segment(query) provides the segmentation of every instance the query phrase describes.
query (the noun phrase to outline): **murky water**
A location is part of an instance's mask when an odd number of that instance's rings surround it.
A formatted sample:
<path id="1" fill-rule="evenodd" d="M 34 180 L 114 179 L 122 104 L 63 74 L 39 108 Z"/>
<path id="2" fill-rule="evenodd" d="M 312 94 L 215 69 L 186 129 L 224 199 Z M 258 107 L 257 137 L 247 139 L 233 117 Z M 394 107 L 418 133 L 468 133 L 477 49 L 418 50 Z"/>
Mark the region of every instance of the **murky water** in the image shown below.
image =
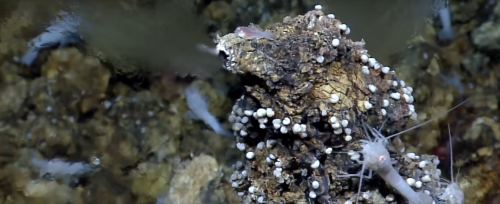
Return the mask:
<path id="1" fill-rule="evenodd" d="M 351 1 L 337 0 L 323 0 L 318 2 L 323 5 L 325 12 L 335 14 L 337 18 L 346 23 L 351 29 L 351 34 L 352 39 L 357 40 L 364 39 L 370 54 L 374 55 L 381 63 L 388 63 L 388 56 L 405 48 L 408 40 L 414 35 L 421 31 L 427 19 L 434 16 L 435 9 L 441 5 L 443 1 L 439 0 L 381 0 L 377 1 L 365 0 L 355 0 Z"/>

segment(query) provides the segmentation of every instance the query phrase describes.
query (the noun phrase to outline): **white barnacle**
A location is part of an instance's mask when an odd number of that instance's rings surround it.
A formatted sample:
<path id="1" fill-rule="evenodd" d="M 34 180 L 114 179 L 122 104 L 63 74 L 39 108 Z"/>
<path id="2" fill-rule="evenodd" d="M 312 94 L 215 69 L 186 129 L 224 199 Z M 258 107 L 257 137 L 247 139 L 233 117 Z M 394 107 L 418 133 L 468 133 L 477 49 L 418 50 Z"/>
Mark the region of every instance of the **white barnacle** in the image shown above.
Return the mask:
<path id="1" fill-rule="evenodd" d="M 354 161 L 359 161 L 359 160 L 361 156 L 359 153 L 355 153 L 352 155 L 350 155 L 350 159 Z"/>
<path id="2" fill-rule="evenodd" d="M 272 122 L 274 129 L 279 129 L 283 126 L 281 126 L 281 121 L 282 123 L 281 119 L 273 119 Z"/>
<path id="3" fill-rule="evenodd" d="M 429 175 L 426 175 L 422 177 L 421 180 L 423 182 L 428 182 L 432 181 L 432 180 Z"/>
<path id="4" fill-rule="evenodd" d="M 338 39 L 334 39 L 332 40 L 332 44 L 334 47 L 338 47 L 340 44 L 340 40 Z"/>
<path id="5" fill-rule="evenodd" d="M 338 103 L 340 99 L 339 95 L 335 94 L 332 94 L 330 98 L 330 102 L 333 103 Z"/>
<path id="6" fill-rule="evenodd" d="M 337 122 L 337 118 L 334 116 L 332 116 L 332 118 L 331 116 L 329 120 L 331 124 L 336 123 Z"/>
<path id="7" fill-rule="evenodd" d="M 288 133 L 288 129 L 284 126 L 281 126 L 280 131 L 283 135 L 284 134 Z"/>
<path id="8" fill-rule="evenodd" d="M 408 105 L 408 109 L 409 109 L 408 115 L 413 115 L 415 113 L 415 109 L 414 105 L 410 105 L 412 104 Z"/>
<path id="9" fill-rule="evenodd" d="M 274 163 L 276 167 L 281 167 L 282 166 L 282 162 L 278 159 L 278 161 Z"/>
<path id="10" fill-rule="evenodd" d="M 366 110 L 368 110 L 374 107 L 373 106 L 369 101 L 364 101 L 364 106 Z"/>
<path id="11" fill-rule="evenodd" d="M 264 149 L 265 145 L 265 143 L 263 142 L 259 142 L 257 145 L 257 149 L 262 150 Z"/>
<path id="12" fill-rule="evenodd" d="M 330 154 L 334 151 L 333 150 L 331 147 L 327 147 L 329 148 L 326 148 L 325 153 L 329 155 Z"/>
<path id="13" fill-rule="evenodd" d="M 407 87 L 406 87 L 408 94 L 412 94 L 413 92 L 413 88 L 409 86 Z"/>
<path id="14" fill-rule="evenodd" d="M 268 122 L 268 119 L 266 118 L 258 118 L 259 125 L 260 124 L 264 124 Z"/>
<path id="15" fill-rule="evenodd" d="M 340 129 L 341 125 L 339 122 L 334 122 L 336 123 L 332 123 L 331 125 L 333 129 Z"/>
<path id="16" fill-rule="evenodd" d="M 241 118 L 240 122 L 244 124 L 246 124 L 249 120 L 250 119 L 246 116 L 242 117 L 244 118 Z"/>
<path id="17" fill-rule="evenodd" d="M 258 117 L 264 117 L 266 114 L 266 109 L 261 108 L 257 110 L 256 115 Z"/>
<path id="18" fill-rule="evenodd" d="M 301 124 L 294 124 L 292 128 L 293 133 L 297 134 L 298 133 L 302 131 L 302 129 L 300 125 Z"/>
<path id="19" fill-rule="evenodd" d="M 236 146 L 240 151 L 245 151 L 246 147 L 245 143 L 237 143 Z"/>
<path id="20" fill-rule="evenodd" d="M 421 168 L 425 168 L 426 164 L 427 166 L 427 161 L 424 160 L 424 161 L 419 162 L 419 167 Z"/>
<path id="21" fill-rule="evenodd" d="M 401 87 L 405 87 L 406 85 L 406 83 L 402 80 L 400 80 L 400 83 Z"/>
<path id="22" fill-rule="evenodd" d="M 242 108 L 238 108 L 237 107 L 236 112 L 238 116 L 243 116 L 244 112 L 243 112 Z"/>
<path id="23" fill-rule="evenodd" d="M 343 33 L 346 35 L 350 34 L 351 31 L 349 27 L 347 27 L 346 31 Z"/>
<path id="24" fill-rule="evenodd" d="M 411 159 L 416 159 L 416 154 L 414 153 L 407 153 L 406 155 Z"/>
<path id="25" fill-rule="evenodd" d="M 422 183 L 421 181 L 416 181 L 415 184 L 416 189 L 417 188 L 421 188 L 423 184 Z"/>
<path id="26" fill-rule="evenodd" d="M 287 117 L 285 117 L 282 122 L 283 126 L 284 124 L 285 126 L 290 124 L 291 123 L 291 119 Z"/>
<path id="27" fill-rule="evenodd" d="M 301 124 L 300 126 L 301 128 L 301 132 L 304 133 L 307 131 L 307 125 L 305 124 Z"/>
<path id="28" fill-rule="evenodd" d="M 352 131 L 351 128 L 345 128 L 344 131 L 347 135 L 351 135 Z"/>
<path id="29" fill-rule="evenodd" d="M 275 140 L 269 139 L 271 140 L 267 140 L 266 142 L 266 146 L 267 148 L 271 148 L 275 145 L 277 141 Z"/>
<path id="30" fill-rule="evenodd" d="M 244 113 L 244 115 L 248 116 L 252 116 L 254 112 L 253 110 L 245 110 Z"/>
<path id="31" fill-rule="evenodd" d="M 386 201 L 390 202 L 394 201 L 395 197 L 393 194 L 388 194 L 385 199 Z"/>
<path id="32" fill-rule="evenodd" d="M 406 182 L 409 186 L 414 186 L 416 182 L 417 181 L 413 178 L 408 178 L 407 177 Z"/>
<path id="33" fill-rule="evenodd" d="M 395 93 L 391 93 L 390 96 L 392 98 L 396 100 L 399 100 L 401 98 L 401 94 L 396 92 Z"/>
<path id="34" fill-rule="evenodd" d="M 389 100 L 385 99 L 384 98 L 382 106 L 384 107 L 388 107 L 390 104 Z"/>
<path id="35" fill-rule="evenodd" d="M 338 135 L 342 134 L 343 131 L 340 127 L 339 129 L 335 129 L 334 132 L 334 134 Z"/>
<path id="36" fill-rule="evenodd" d="M 254 186 L 250 186 L 248 190 L 248 192 L 252 194 L 255 193 L 256 188 Z"/>
<path id="37" fill-rule="evenodd" d="M 403 98 L 405 101 L 405 102 L 409 103 L 413 103 L 413 99 L 414 100 L 412 96 L 405 93 L 404 95 L 403 93 Z"/>
<path id="38" fill-rule="evenodd" d="M 383 73 L 388 74 L 390 72 L 390 68 L 386 66 L 381 68 L 383 69 L 381 70 Z"/>
<path id="39" fill-rule="evenodd" d="M 320 165 L 320 161 L 319 160 L 315 160 L 311 165 L 311 168 L 315 169 L 319 168 Z"/>
<path id="40" fill-rule="evenodd" d="M 312 182 L 312 186 L 314 189 L 318 189 L 320 185 L 318 181 L 314 181 Z"/>
<path id="41" fill-rule="evenodd" d="M 253 159 L 255 157 L 255 153 L 253 152 L 247 152 L 246 154 L 246 158 L 249 159 Z"/>
<path id="42" fill-rule="evenodd" d="M 369 73 L 370 75 L 370 71 L 368 66 L 362 66 L 362 71 L 363 73 L 368 75 Z"/>
<path id="43" fill-rule="evenodd" d="M 314 191 L 310 191 L 309 193 L 309 197 L 313 199 L 314 199 L 318 196 L 317 195 Z"/>
<path id="44" fill-rule="evenodd" d="M 266 116 L 269 117 L 273 117 L 275 114 L 274 110 L 271 108 L 267 108 L 266 111 Z"/>
<path id="45" fill-rule="evenodd" d="M 282 168 L 276 168 L 273 172 L 273 174 L 274 176 L 279 178 L 282 177 Z"/>
<path id="46" fill-rule="evenodd" d="M 376 63 L 377 65 L 377 60 L 374 58 L 369 58 L 368 61 L 368 63 L 370 67 L 374 67 L 375 65 Z"/>
<path id="47" fill-rule="evenodd" d="M 343 31 L 346 31 L 347 29 L 347 25 L 346 24 L 342 24 L 338 26 L 339 29 Z"/>
<path id="48" fill-rule="evenodd" d="M 363 63 L 367 63 L 369 59 L 369 57 L 367 55 L 363 54 L 362 54 L 360 58 L 362 62 Z"/>
<path id="49" fill-rule="evenodd" d="M 266 125 L 264 123 L 260 123 L 259 126 L 260 129 L 266 129 Z"/>
<path id="50" fill-rule="evenodd" d="M 377 90 L 376 86 L 372 85 L 374 84 L 369 84 L 368 86 L 369 90 L 373 93 L 375 93 Z"/>
<path id="51" fill-rule="evenodd" d="M 323 63 L 324 61 L 324 56 L 318 56 L 316 59 L 317 62 L 319 63 Z"/>
<path id="52" fill-rule="evenodd" d="M 398 86 L 398 82 L 396 81 L 392 81 L 392 86 L 397 87 Z"/>
<path id="53" fill-rule="evenodd" d="M 245 126 L 241 123 L 234 123 L 232 128 L 233 128 L 234 131 L 238 131 L 240 130 Z"/>
<path id="54" fill-rule="evenodd" d="M 346 121 L 345 119 L 341 121 L 342 128 L 343 126 L 344 128 L 348 126 L 349 123 L 347 119 Z"/>

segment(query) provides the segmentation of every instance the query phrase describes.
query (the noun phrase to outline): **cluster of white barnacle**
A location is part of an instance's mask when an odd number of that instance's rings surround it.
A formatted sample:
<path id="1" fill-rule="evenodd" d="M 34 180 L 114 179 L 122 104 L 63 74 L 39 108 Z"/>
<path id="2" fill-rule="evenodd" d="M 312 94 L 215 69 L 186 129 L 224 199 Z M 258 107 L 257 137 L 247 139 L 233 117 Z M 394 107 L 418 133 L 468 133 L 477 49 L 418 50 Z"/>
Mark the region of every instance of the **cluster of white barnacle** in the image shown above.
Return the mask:
<path id="1" fill-rule="evenodd" d="M 237 163 L 233 165 L 234 172 L 233 173 L 229 178 L 232 184 L 232 187 L 236 189 L 240 189 L 240 187 L 242 187 L 245 180 L 248 176 L 248 174 L 247 169 L 246 171 L 244 165 L 242 162 L 238 161 Z M 242 197 L 246 195 L 250 195 L 252 200 L 256 200 L 258 204 L 259 203 L 265 203 L 265 197 L 263 196 L 258 196 L 256 195 L 260 193 L 258 187 L 251 185 L 249 186 L 247 192 L 241 191 L 240 191 L 236 194 L 241 197 Z"/>
<path id="2" fill-rule="evenodd" d="M 232 125 L 233 130 L 237 136 L 245 137 L 249 135 L 248 129 L 252 123 L 252 120 L 257 120 L 260 129 L 272 128 L 282 134 L 288 134 L 291 130 L 291 132 L 304 138 L 308 137 L 307 129 L 307 125 L 302 123 L 293 123 L 290 117 L 274 118 L 276 112 L 271 108 L 259 108 L 256 110 L 245 110 L 237 104 L 240 100 L 233 106 L 233 110 L 228 120 Z M 347 127 L 349 123 L 348 120 L 344 119 L 337 121 L 335 116 L 333 116 L 329 119 L 335 134 L 339 135 L 344 132 L 350 136 L 351 130 Z M 336 94 L 332 94 L 330 101 L 332 103 L 337 103 L 340 101 L 340 97 Z M 237 146 L 239 150 L 245 150 L 243 143 Z M 321 114 L 324 116 L 328 115 L 327 111 L 323 110 Z M 339 127 L 345 128 L 343 130 Z M 350 138 L 348 135 L 346 138 Z"/>
<path id="3" fill-rule="evenodd" d="M 329 122 L 334 131 L 334 134 L 339 135 L 343 133 L 345 133 L 344 139 L 348 142 L 352 140 L 352 135 L 351 137 L 352 131 L 350 127 L 349 129 L 349 121 L 346 119 L 338 120 L 336 116 L 332 116 L 329 118 Z"/>
<path id="4" fill-rule="evenodd" d="M 408 110 L 407 115 L 412 117 L 415 121 L 417 117 L 413 103 L 415 98 L 412 96 L 413 88 L 405 85 L 407 84 L 402 80 L 399 81 L 395 80 L 391 80 L 392 86 L 396 88 L 401 86 L 401 91 L 393 92 L 389 94 L 389 98 L 386 99 L 383 99 L 382 107 L 380 111 L 383 116 L 387 115 L 387 109 L 390 105 L 390 101 L 387 99 L 391 98 L 390 99 L 398 101 L 402 99 L 406 102 L 408 106 Z M 370 57 L 366 54 L 361 54 L 360 58 L 362 63 L 361 70 L 363 74 L 369 75 L 371 72 L 370 68 L 377 71 L 380 71 L 385 74 L 392 74 L 396 73 L 389 68 L 391 67 L 383 66 L 374 58 Z M 370 101 L 364 101 L 363 105 L 366 110 L 368 110 L 374 107 Z M 372 93 L 376 93 L 378 89 L 375 84 L 369 84 L 368 88 Z"/>
<path id="5" fill-rule="evenodd" d="M 435 158 L 436 159 L 423 158 L 421 159 L 419 155 L 417 155 L 414 153 L 407 153 L 406 156 L 414 162 L 418 163 L 418 167 L 423 173 L 423 175 L 420 175 L 419 178 L 412 178 L 410 177 L 406 179 L 407 184 L 412 187 L 414 187 L 418 189 L 422 188 L 422 187 L 424 183 L 428 183 L 434 181 L 439 181 L 441 174 L 441 170 L 436 168 L 439 163 L 439 159 Z M 424 190 L 424 194 L 430 195 L 429 191 Z"/>
<path id="6" fill-rule="evenodd" d="M 349 27 L 345 24 L 340 24 L 337 26 L 340 32 L 340 34 L 347 35 L 351 32 Z M 340 45 L 341 39 L 337 38 L 336 38 L 331 41 L 331 45 L 335 48 L 336 48 Z M 324 59 L 324 56 L 318 56 L 315 60 L 319 63 L 323 63 Z M 335 19 L 335 15 L 333 14 L 327 14 L 326 17 L 331 20 L 331 19 Z M 316 22 L 316 19 L 312 20 L 311 21 L 309 27 L 313 28 Z M 321 5 L 316 5 L 315 8 L 315 10 L 320 11 L 323 9 Z M 322 14 L 318 19 L 317 21 L 321 21 L 324 17 Z"/>
<path id="7" fill-rule="evenodd" d="M 403 99 L 408 105 L 408 111 L 407 115 L 412 117 L 411 118 L 415 120 L 417 116 L 413 105 L 410 105 L 413 103 L 414 99 L 412 95 L 413 87 L 406 87 L 405 81 L 393 81 L 391 82 L 394 87 L 400 86 L 402 90 L 402 93 L 398 92 L 389 93 L 389 97 L 394 100 L 399 100 Z M 361 71 L 368 76 L 370 73 L 370 68 L 376 71 L 379 71 L 385 74 L 394 74 L 390 67 L 384 66 L 378 62 L 375 58 L 369 56 L 365 50 L 360 56 L 361 62 L 363 63 Z M 350 33 L 350 28 L 345 24 L 339 24 L 338 27 L 342 34 L 346 35 Z M 386 109 L 390 104 L 388 99 L 384 99 L 383 107 L 380 111 L 383 116 L 387 115 L 387 111 Z M 363 105 L 366 110 L 372 109 L 375 106 L 369 101 L 364 101 L 362 105 Z M 330 99 L 329 99 L 331 103 L 337 103 L 340 99 L 337 94 L 332 94 Z M 336 38 L 331 41 L 333 48 L 336 48 L 340 45 L 341 39 Z M 377 93 L 377 87 L 373 84 L 369 84 L 368 89 L 373 93 Z M 316 5 L 314 9 L 319 11 L 324 8 L 320 5 Z M 329 14 L 326 16 L 331 19 L 335 19 L 335 15 Z M 321 61 L 322 63 L 324 58 L 320 56 Z"/>

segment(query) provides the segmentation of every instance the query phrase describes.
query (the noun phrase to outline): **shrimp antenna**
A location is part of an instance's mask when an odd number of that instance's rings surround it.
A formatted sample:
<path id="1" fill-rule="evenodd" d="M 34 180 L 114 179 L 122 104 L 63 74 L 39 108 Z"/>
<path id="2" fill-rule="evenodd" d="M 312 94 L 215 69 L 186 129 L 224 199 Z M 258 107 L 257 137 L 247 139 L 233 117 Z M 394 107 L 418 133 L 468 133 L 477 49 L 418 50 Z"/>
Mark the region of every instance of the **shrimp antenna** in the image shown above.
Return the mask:
<path id="1" fill-rule="evenodd" d="M 450 125 L 448 122 L 448 128 L 450 148 L 450 159 L 451 165 L 450 169 L 451 175 L 450 173 L 451 177 L 451 182 L 454 183 L 453 166 L 453 154 L 452 139 L 451 134 Z"/>
<path id="2" fill-rule="evenodd" d="M 379 129 L 378 132 L 382 132 L 381 131 L 385 125 L 385 124 L 389 118 L 390 117 L 387 117 L 382 124 Z"/>
<path id="3" fill-rule="evenodd" d="M 457 108 L 465 103 L 471 99 L 469 98 L 455 106 L 447 111 L 429 120 L 417 125 L 405 130 L 398 133 L 396 133 L 387 137 L 387 139 L 389 139 L 400 135 L 415 129 L 425 125 L 439 118 L 453 110 Z"/>

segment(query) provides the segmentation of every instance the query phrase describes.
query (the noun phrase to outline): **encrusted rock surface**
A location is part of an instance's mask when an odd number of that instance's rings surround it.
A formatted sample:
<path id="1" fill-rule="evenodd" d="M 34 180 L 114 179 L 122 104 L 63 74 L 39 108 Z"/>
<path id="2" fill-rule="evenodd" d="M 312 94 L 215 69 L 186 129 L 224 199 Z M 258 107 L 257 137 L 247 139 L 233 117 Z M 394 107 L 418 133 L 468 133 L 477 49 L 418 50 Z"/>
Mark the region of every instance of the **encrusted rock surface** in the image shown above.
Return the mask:
<path id="1" fill-rule="evenodd" d="M 222 139 L 201 122 L 186 120 L 185 113 L 187 109 L 182 89 L 192 80 L 181 79 L 167 70 L 191 67 L 185 71 L 199 70 L 177 55 L 179 46 L 171 46 L 176 53 L 158 52 L 159 59 L 180 59 L 182 66 L 170 65 L 165 71 L 130 82 L 116 75 L 137 75 L 137 64 L 116 57 L 111 66 L 104 56 L 90 57 L 75 49 L 59 49 L 43 51 L 33 67 L 24 67 L 14 58 L 25 53 L 28 41 L 42 32 L 63 5 L 36 3 L 45 9 L 27 9 L 27 0 L 12 8 L 2 1 L 0 40 L 0 159 L 0 203 L 162 203 L 172 188 L 187 190 L 174 192 L 168 201 L 181 202 L 224 203 L 241 204 L 241 197 L 248 203 L 262 201 L 269 204 L 270 198 L 288 203 L 344 203 L 355 202 L 359 178 L 337 178 L 336 174 L 357 173 L 361 166 L 353 160 L 360 155 L 348 150 L 360 151 L 359 140 L 367 138 L 359 127 L 365 117 L 372 126 L 377 127 L 385 120 L 382 108 L 390 118 L 397 118 L 398 106 L 406 103 L 392 100 L 387 94 L 397 92 L 413 95 L 418 112 L 418 123 L 442 113 L 464 98 L 474 98 L 444 118 L 406 134 L 403 138 L 406 152 L 427 153 L 440 142 L 438 155 L 444 159 L 449 152 L 447 123 L 451 123 L 454 148 L 455 170 L 459 167 L 461 172 L 456 181 L 464 191 L 467 203 L 498 203 L 500 134 L 498 111 L 498 40 L 499 36 L 493 25 L 498 24 L 499 5 L 490 0 L 450 1 L 456 40 L 445 46 L 436 41 L 436 31 L 430 29 L 405 51 L 399 54 L 399 62 L 391 64 L 399 79 L 388 78 L 393 81 L 405 80 L 406 87 L 389 87 L 379 84 L 394 73 L 384 74 L 356 58 L 355 53 L 365 48 L 359 44 L 347 41 L 345 33 L 335 29 L 339 21 L 309 14 L 298 23 L 289 18 L 285 23 L 271 27 L 266 31 L 274 33 L 274 39 L 244 39 L 231 35 L 221 38 L 227 40 L 220 47 L 234 52 L 234 63 L 228 66 L 245 80 L 246 93 L 234 108 L 232 119 L 239 131 L 238 145 L 228 148 L 234 141 Z M 234 26 L 252 22 L 264 27 L 285 15 L 300 13 L 311 1 L 260 1 L 213 1 L 204 16 L 221 23 L 222 33 L 234 30 Z M 403 144 L 396 140 L 389 147 L 397 169 L 404 179 L 415 178 L 414 189 L 439 195 L 443 189 L 426 182 L 418 189 L 417 184 L 427 172 L 438 180 L 435 157 L 400 153 Z M 99 171 L 89 176 L 51 181 L 51 175 L 40 176 L 40 171 L 32 165 L 32 158 L 90 163 Z M 218 78 L 193 82 L 210 102 L 210 111 L 219 119 L 228 115 L 229 100 L 223 91 L 228 89 L 212 83 L 229 80 L 226 74 Z M 405 203 L 404 199 L 376 175 L 371 179 L 364 179 L 360 202 L 385 203 Z M 395 127 L 390 132 L 398 132 L 406 123 L 407 115 L 403 114 L 397 127 L 392 119 L 387 121 L 385 127 Z M 247 152 L 253 152 L 254 158 L 228 167 L 225 162 L 244 158 Z M 293 133 L 295 123 L 304 124 L 306 129 L 305 139 Z M 373 107 L 365 113 L 362 106 L 353 102 L 361 100 L 371 101 Z M 217 165 L 231 181 L 219 183 L 219 176 L 215 169 Z M 380 107 L 380 97 L 386 97 L 395 107 Z M 120 9 L 143 1 L 120 1 Z M 329 122 L 332 114 L 337 117 L 336 132 Z M 367 88 L 370 83 L 378 88 L 377 93 L 370 93 Z M 261 108 L 265 111 L 266 118 L 253 116 Z M 329 103 L 332 93 L 337 94 L 339 102 Z M 105 32 L 114 38 L 125 32 Z M 363 65 L 369 68 L 370 76 L 362 74 Z M 377 27 L 372 21 L 366 21 L 366 28 Z M 334 49 L 332 43 L 334 38 L 339 38 L 339 45 Z M 312 158 L 320 164 L 315 170 L 311 165 Z M 349 24 L 355 34 L 361 33 L 353 24 Z M 213 156 L 217 162 L 206 156 L 198 156 L 201 152 Z M 433 25 L 438 31 L 441 27 L 438 19 Z M 354 16 L 367 14 L 346 10 Z M 196 178 L 197 182 L 184 182 L 186 178 Z M 171 39 L 160 33 L 154 33 L 162 39 Z M 370 49 L 370 54 L 380 59 L 379 54 Z M 347 127 L 342 127 L 342 119 L 348 119 Z M 310 192 L 316 193 L 316 199 L 309 199 Z M 182 38 L 193 42 L 183 31 Z M 290 120 L 287 126 L 282 123 L 287 116 Z M 313 19 L 312 30 L 305 29 Z M 156 38 L 149 39 L 163 48 Z M 267 121 L 261 130 L 259 121 Z M 381 26 L 385 30 L 396 32 L 389 27 Z M 123 37 L 131 42 L 146 43 Z M 442 174 L 450 174 L 447 166 Z M 104 52 L 108 58 L 114 53 Z M 196 59 L 191 51 L 188 55 Z M 237 148 L 244 150 L 242 155 Z"/>
<path id="2" fill-rule="evenodd" d="M 231 33 L 218 39 L 217 49 L 226 57 L 225 68 L 235 74 L 242 76 L 245 92 L 234 106 L 230 117 L 237 140 L 237 148 L 245 153 L 246 162 L 233 165 L 235 170 L 231 178 L 233 186 L 246 203 L 322 203 L 343 202 L 347 200 L 355 201 L 357 185 L 346 178 L 339 178 L 335 175 L 357 172 L 360 166 L 353 161 L 353 150 L 359 150 L 359 140 L 368 138 L 360 127 L 367 122 L 374 126 L 380 126 L 384 121 L 395 130 L 400 130 L 411 117 L 416 117 L 413 105 L 412 88 L 406 86 L 404 81 L 399 80 L 394 72 L 372 58 L 364 48 L 364 42 L 354 42 L 347 37 L 351 29 L 346 25 L 318 9 L 293 18 L 287 17 L 280 23 L 274 25 L 264 31 L 274 34 L 272 39 L 249 35 L 243 38 Z M 399 154 L 402 150 L 394 145 L 391 150 L 396 163 L 395 167 L 405 177 L 417 178 L 429 173 L 433 179 L 438 179 L 440 173 L 419 168 L 415 161 Z M 362 198 L 372 200 L 394 192 L 383 185 L 375 184 L 366 184 L 367 188 L 363 188 Z M 422 156 L 429 164 L 436 164 L 434 156 Z M 435 189 L 424 183 L 421 189 Z"/>

